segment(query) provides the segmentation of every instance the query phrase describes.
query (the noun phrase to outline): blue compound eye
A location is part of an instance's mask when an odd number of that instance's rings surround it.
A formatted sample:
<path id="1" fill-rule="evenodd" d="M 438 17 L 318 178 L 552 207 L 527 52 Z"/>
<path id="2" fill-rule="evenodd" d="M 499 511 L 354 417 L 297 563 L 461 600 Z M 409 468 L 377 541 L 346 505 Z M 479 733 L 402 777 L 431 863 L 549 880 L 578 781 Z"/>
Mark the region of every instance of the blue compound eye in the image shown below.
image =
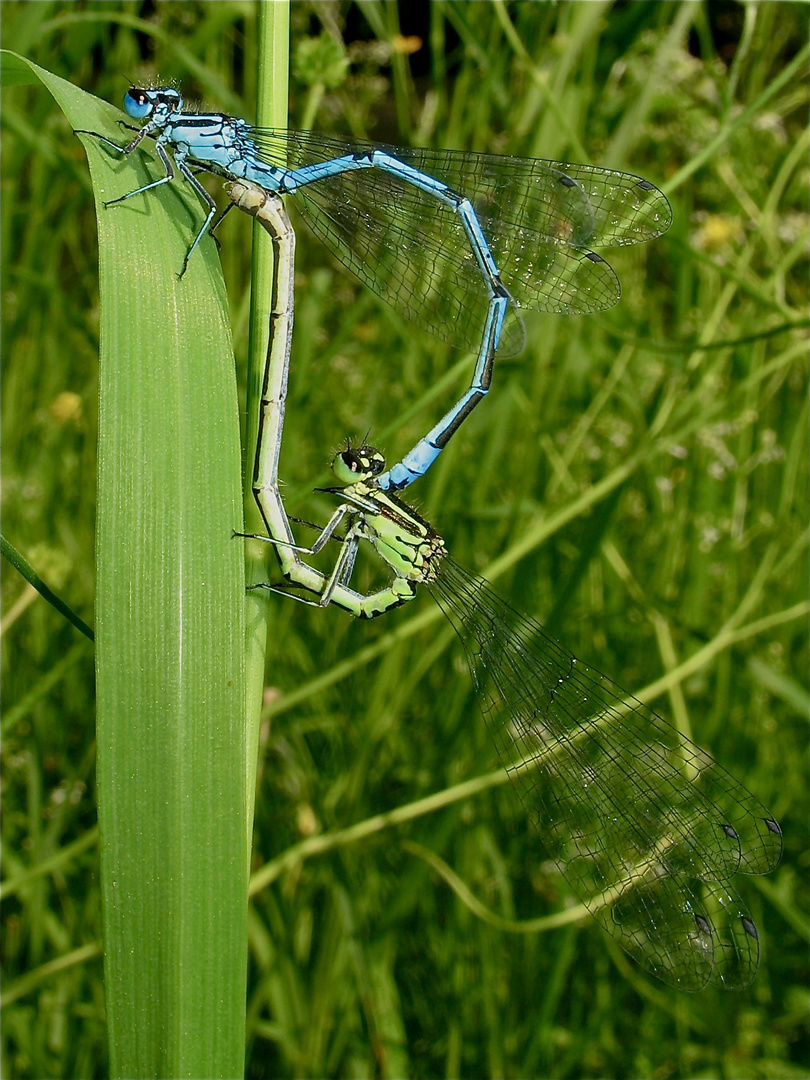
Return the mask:
<path id="1" fill-rule="evenodd" d="M 147 91 L 136 88 L 131 88 L 126 94 L 123 100 L 123 105 L 124 109 L 129 116 L 135 119 L 144 119 L 153 111 L 154 105 L 153 97 Z"/>

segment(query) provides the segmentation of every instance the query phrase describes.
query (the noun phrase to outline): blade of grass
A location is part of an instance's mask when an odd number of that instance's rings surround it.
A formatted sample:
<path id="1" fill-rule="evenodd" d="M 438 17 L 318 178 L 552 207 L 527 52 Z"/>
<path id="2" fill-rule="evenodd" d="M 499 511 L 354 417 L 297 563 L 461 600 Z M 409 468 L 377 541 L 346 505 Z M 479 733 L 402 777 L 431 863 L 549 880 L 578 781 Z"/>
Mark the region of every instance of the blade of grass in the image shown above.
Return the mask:
<path id="1" fill-rule="evenodd" d="M 201 211 L 178 182 L 111 210 L 98 205 L 101 313 L 96 615 L 98 782 L 107 1023 L 113 1076 L 238 1076 L 243 1072 L 245 1011 L 247 862 L 245 857 L 244 572 L 241 546 L 231 539 L 241 520 L 239 428 L 233 362 L 223 285 L 212 243 L 206 240 L 181 281 L 176 276 Z M 125 160 L 106 152 L 95 138 L 84 136 L 97 203 L 120 196 L 161 173 L 148 147 Z M 75 129 L 90 129 L 122 142 L 117 110 L 30 63 L 30 72 L 50 90 Z M 20 57 L 11 61 L 11 77 L 20 82 Z"/>
<path id="2" fill-rule="evenodd" d="M 94 637 L 92 629 L 61 600 L 45 583 L 34 570 L 22 554 L 5 537 L 0 535 L 0 553 L 43 598 L 49 603 L 85 636 L 92 641 Z"/>

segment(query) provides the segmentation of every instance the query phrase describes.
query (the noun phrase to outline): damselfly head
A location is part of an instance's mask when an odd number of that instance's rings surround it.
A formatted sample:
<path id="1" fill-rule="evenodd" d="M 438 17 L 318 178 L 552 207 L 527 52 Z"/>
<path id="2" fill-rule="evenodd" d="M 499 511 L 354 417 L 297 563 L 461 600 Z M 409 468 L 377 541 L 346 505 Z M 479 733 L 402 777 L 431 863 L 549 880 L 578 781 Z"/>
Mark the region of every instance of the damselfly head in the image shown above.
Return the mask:
<path id="1" fill-rule="evenodd" d="M 172 87 L 141 88 L 131 87 L 126 94 L 123 101 L 124 109 L 131 118 L 141 120 L 153 117 L 156 113 L 167 117 L 172 113 L 181 111 L 183 106 L 183 99 L 179 91 Z"/>
<path id="2" fill-rule="evenodd" d="M 385 469 L 385 459 L 383 454 L 375 448 L 364 444 L 358 447 L 353 447 L 347 443 L 347 447 L 335 456 L 331 468 L 336 478 L 342 483 L 349 484 L 379 476 Z"/>

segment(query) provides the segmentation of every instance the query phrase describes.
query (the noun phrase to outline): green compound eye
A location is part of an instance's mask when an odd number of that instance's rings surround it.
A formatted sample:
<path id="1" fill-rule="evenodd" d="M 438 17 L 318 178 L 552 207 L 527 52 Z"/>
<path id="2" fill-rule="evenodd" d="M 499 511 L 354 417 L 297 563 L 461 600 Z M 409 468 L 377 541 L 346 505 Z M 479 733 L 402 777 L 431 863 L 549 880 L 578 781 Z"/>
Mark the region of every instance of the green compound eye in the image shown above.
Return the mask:
<path id="1" fill-rule="evenodd" d="M 385 469 L 385 456 L 374 447 L 364 445 L 356 448 L 349 447 L 336 455 L 331 467 L 335 476 L 340 482 L 349 484 L 379 476 Z"/>

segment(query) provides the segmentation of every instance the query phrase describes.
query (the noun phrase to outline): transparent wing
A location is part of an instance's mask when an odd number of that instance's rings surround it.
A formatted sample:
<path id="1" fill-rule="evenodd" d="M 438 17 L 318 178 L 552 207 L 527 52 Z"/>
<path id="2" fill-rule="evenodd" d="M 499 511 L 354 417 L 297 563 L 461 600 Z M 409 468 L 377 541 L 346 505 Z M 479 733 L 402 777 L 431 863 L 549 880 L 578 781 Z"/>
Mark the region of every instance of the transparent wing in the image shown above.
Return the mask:
<path id="1" fill-rule="evenodd" d="M 549 637 L 538 623 L 510 606 L 481 579 L 475 579 L 447 557 L 430 589 L 462 639 L 487 722 L 501 757 L 531 819 L 574 892 L 618 943 L 652 974 L 682 989 L 695 990 L 712 981 L 728 988 L 743 988 L 753 979 L 759 960 L 759 938 L 751 916 L 728 882 L 737 872 L 766 873 L 778 864 L 782 849 L 781 829 L 765 808 L 710 756 L 600 673 L 586 667 Z"/>
<path id="2" fill-rule="evenodd" d="M 612 307 L 620 297 L 619 282 L 609 265 L 591 250 L 590 246 L 634 243 L 653 238 L 668 228 L 672 216 L 665 196 L 652 185 L 630 174 L 528 159 L 347 142 L 315 133 L 277 132 L 252 128 L 249 133 L 262 161 L 292 169 L 376 148 L 443 182 L 471 200 L 502 277 L 517 306 L 570 314 L 584 314 Z M 366 284 L 404 314 L 422 323 L 440 338 L 477 347 L 486 311 L 480 300 L 488 293 L 463 226 L 454 210 L 396 176 L 375 168 L 325 178 L 295 193 L 302 215 L 326 246 Z M 519 348 L 522 335 L 518 326 L 511 337 L 507 331 L 500 351 L 505 355 Z"/>

